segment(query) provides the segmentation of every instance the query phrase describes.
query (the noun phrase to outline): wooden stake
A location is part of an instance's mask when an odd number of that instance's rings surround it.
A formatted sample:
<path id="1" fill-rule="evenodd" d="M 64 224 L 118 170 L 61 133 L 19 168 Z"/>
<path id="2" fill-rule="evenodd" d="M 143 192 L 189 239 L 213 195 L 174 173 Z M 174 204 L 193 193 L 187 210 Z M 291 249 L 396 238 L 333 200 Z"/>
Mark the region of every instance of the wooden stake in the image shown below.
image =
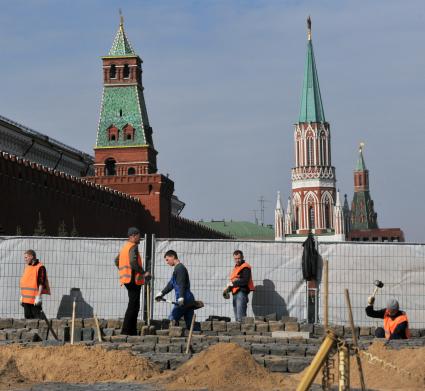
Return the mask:
<path id="1" fill-rule="evenodd" d="M 190 347 L 191 343 L 194 326 L 196 317 L 196 315 L 194 312 L 192 319 L 189 334 L 186 349 L 185 353 L 188 354 L 189 352 Z"/>
<path id="2" fill-rule="evenodd" d="M 344 289 L 346 304 L 347 306 L 350 324 L 352 332 L 353 344 L 354 349 L 355 351 L 356 359 L 362 391 L 366 390 L 365 382 L 362 368 L 361 359 L 359 353 L 358 345 L 357 341 L 357 337 L 355 328 L 353 318 L 351 303 L 348 289 Z"/>
<path id="3" fill-rule="evenodd" d="M 324 261 L 324 309 L 324 323 L 325 331 L 328 329 L 329 325 L 328 321 L 329 319 L 328 315 L 328 311 L 329 305 L 328 307 L 329 283 L 329 272 L 328 274 L 329 268 L 329 264 L 327 259 L 325 260 Z"/>
<path id="4" fill-rule="evenodd" d="M 94 318 L 96 326 L 97 333 L 98 339 L 99 342 L 103 342 L 101 334 L 101 332 L 97 316 L 94 313 Z"/>
<path id="5" fill-rule="evenodd" d="M 76 299 L 74 298 L 73 302 L 72 315 L 71 332 L 71 345 L 75 344 L 74 343 L 74 335 L 75 323 L 76 305 Z"/>

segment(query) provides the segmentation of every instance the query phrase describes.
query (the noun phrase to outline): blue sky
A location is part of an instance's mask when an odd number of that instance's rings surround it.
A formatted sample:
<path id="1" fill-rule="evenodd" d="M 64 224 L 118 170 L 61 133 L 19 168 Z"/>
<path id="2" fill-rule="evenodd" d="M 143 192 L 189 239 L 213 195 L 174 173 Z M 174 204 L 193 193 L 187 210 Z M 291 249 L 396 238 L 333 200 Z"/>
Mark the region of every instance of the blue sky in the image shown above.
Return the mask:
<path id="1" fill-rule="evenodd" d="M 0 2 L 1 62 L 0 114 L 22 123 L 70 145 L 91 153 L 95 142 L 102 87 L 101 56 L 107 54 L 118 26 L 118 8 L 123 10 L 127 34 L 134 48 L 144 61 L 143 74 L 147 107 L 157 149 L 159 170 L 175 180 L 176 194 L 187 204 L 183 215 L 195 219 L 218 219 L 253 220 L 252 210 L 258 209 L 258 198 L 262 195 L 267 199 L 266 222 L 272 223 L 277 189 L 285 199 L 290 193 L 290 170 L 293 164 L 293 126 L 298 117 L 306 44 L 305 18 L 310 14 L 313 21 L 313 41 L 326 119 L 331 125 L 333 161 L 337 175 L 337 187 L 352 200 L 353 175 L 359 141 L 366 142 L 365 159 L 370 172 L 371 189 L 380 227 L 401 227 L 410 241 L 425 241 L 425 212 L 421 195 L 425 193 L 423 166 L 425 135 L 420 115 L 425 110 L 425 4 L 424 0 L 400 1 L 163 1 L 82 1 L 4 1 Z"/>

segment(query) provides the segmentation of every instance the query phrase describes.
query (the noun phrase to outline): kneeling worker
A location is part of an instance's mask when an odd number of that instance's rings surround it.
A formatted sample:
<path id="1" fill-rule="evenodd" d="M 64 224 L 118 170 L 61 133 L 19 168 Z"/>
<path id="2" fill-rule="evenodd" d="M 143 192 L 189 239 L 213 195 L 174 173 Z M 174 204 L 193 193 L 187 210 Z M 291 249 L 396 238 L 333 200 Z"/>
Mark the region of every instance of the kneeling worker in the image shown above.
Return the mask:
<path id="1" fill-rule="evenodd" d="M 243 317 L 246 317 L 247 313 L 248 296 L 251 291 L 254 291 L 254 285 L 252 277 L 252 267 L 244 260 L 244 256 L 242 250 L 234 250 L 233 256 L 235 265 L 230 276 L 230 282 L 225 289 L 223 293 L 223 297 L 227 298 L 226 294 L 231 291 L 233 295 L 233 307 L 236 321 L 241 322 Z"/>
<path id="2" fill-rule="evenodd" d="M 378 327 L 375 332 L 375 336 L 379 338 L 386 338 L 387 340 L 398 339 L 406 339 L 410 338 L 410 334 L 407 316 L 405 312 L 399 310 L 399 302 L 395 299 L 390 299 L 387 304 L 386 308 L 378 310 L 374 310 L 373 306 L 375 298 L 372 296 L 368 298 L 368 306 L 365 308 L 367 316 L 374 318 L 379 318 L 384 320 L 384 328 Z"/>
<path id="3" fill-rule="evenodd" d="M 21 291 L 20 302 L 24 309 L 24 313 L 25 319 L 41 319 L 42 303 L 42 294 L 46 294 L 50 295 L 50 289 L 47 277 L 46 267 L 37 259 L 35 251 L 30 249 L 24 253 L 24 258 L 26 265 L 20 281 L 20 293 Z"/>
<path id="4" fill-rule="evenodd" d="M 190 283 L 189 274 L 185 266 L 179 261 L 177 253 L 173 250 L 168 250 L 164 256 L 166 262 L 169 266 L 174 268 L 172 276 L 170 280 L 163 290 L 157 293 L 155 297 L 155 301 L 160 301 L 164 296 L 174 289 L 177 304 L 174 307 L 169 317 L 170 321 L 178 322 L 183 316 L 188 330 L 190 328 L 193 316 L 194 316 L 195 300 L 194 296 L 190 289 Z"/>

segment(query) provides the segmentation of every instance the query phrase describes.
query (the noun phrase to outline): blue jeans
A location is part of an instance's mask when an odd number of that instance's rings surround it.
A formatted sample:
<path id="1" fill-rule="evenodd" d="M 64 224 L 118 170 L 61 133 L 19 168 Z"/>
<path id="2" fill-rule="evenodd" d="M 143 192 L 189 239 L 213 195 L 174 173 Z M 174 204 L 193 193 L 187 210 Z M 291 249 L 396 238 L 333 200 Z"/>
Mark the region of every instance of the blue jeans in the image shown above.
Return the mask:
<path id="1" fill-rule="evenodd" d="M 235 320 L 239 322 L 242 321 L 242 317 L 246 317 L 247 311 L 248 297 L 248 293 L 242 292 L 244 291 L 239 290 L 236 294 L 233 295 L 233 308 L 234 310 Z"/>
<path id="2" fill-rule="evenodd" d="M 174 306 L 174 307 L 169 317 L 170 320 L 179 321 L 183 316 L 185 321 L 187 330 L 188 329 L 190 329 L 192 320 L 194 313 L 194 309 L 185 309 L 183 305 L 183 307 L 178 306 Z"/>

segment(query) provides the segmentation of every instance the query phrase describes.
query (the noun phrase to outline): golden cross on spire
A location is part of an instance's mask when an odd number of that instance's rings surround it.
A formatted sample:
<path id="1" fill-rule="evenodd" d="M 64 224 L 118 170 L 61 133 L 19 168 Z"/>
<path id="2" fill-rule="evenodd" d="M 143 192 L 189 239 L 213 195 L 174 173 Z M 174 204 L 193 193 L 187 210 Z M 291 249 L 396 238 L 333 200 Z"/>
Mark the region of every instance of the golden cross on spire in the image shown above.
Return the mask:
<path id="1" fill-rule="evenodd" d="M 123 27 L 124 21 L 124 17 L 123 17 L 121 8 L 119 8 L 120 22 L 120 26 Z"/>
<path id="2" fill-rule="evenodd" d="M 309 42 L 311 39 L 311 18 L 312 17 L 308 16 L 307 21 L 307 35 Z"/>

